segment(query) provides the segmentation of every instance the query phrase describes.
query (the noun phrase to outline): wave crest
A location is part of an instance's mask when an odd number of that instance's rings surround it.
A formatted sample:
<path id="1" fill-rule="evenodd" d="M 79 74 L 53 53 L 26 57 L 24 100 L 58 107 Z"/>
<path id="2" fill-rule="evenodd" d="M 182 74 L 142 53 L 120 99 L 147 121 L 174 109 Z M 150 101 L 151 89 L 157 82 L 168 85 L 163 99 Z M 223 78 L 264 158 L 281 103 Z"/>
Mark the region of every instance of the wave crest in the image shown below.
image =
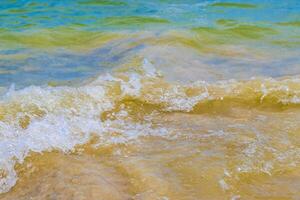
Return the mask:
<path id="1" fill-rule="evenodd" d="M 259 106 L 264 105 L 276 107 L 289 106 L 297 106 L 300 102 L 300 81 L 298 77 L 282 79 L 283 80 L 256 78 L 246 81 L 239 81 L 231 80 L 209 84 L 201 81 L 185 85 L 167 82 L 146 59 L 141 67 L 132 68 L 123 72 L 101 75 L 90 83 L 77 87 L 43 87 L 33 86 L 17 91 L 12 87 L 2 97 L 0 103 L 0 193 L 9 191 L 15 184 L 17 180 L 17 174 L 14 168 L 17 163 L 21 163 L 32 152 L 41 153 L 47 151 L 58 150 L 64 152 L 69 152 L 74 150 L 76 146 L 87 143 L 93 135 L 103 138 L 104 143 L 126 143 L 136 139 L 143 135 L 150 135 L 167 136 L 170 131 L 166 128 L 158 128 L 153 126 L 151 121 L 157 112 L 200 112 L 203 108 L 207 110 L 212 109 L 209 105 L 212 101 L 225 106 Z M 130 101 L 135 102 L 135 107 L 129 108 L 123 105 Z"/>

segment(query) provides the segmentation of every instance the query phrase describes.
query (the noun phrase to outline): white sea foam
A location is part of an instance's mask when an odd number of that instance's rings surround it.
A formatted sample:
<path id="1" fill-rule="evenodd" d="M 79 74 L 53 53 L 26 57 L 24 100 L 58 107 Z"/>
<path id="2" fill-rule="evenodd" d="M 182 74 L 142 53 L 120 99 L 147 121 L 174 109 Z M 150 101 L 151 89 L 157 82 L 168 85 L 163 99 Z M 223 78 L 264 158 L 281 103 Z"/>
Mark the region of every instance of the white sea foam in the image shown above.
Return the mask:
<path id="1" fill-rule="evenodd" d="M 16 184 L 17 176 L 14 167 L 16 163 L 22 163 L 31 152 L 41 153 L 47 151 L 58 150 L 64 152 L 70 152 L 78 145 L 87 143 L 90 139 L 92 134 L 106 139 L 101 142 L 121 143 L 129 142 L 145 135 L 166 136 L 170 131 L 166 128 L 153 128 L 151 122 L 151 115 L 141 123 L 131 121 L 126 110 L 120 110 L 116 119 L 101 120 L 101 114 L 114 108 L 117 103 L 128 97 L 149 103 L 161 105 L 164 111 L 180 111 L 189 112 L 200 102 L 224 98 L 228 96 L 232 98 L 247 95 L 248 89 L 245 93 L 245 88 L 249 88 L 254 93 L 261 95 L 262 101 L 270 96 L 277 98 L 278 102 L 299 104 L 300 84 L 292 80 L 251 80 L 247 82 L 230 81 L 211 84 L 200 82 L 189 85 L 183 85 L 167 83 L 155 69 L 149 61 L 145 60 L 142 69 L 143 73 L 133 72 L 124 73 L 120 76 L 111 74 L 101 75 L 91 83 L 77 87 L 47 87 L 31 86 L 21 90 L 16 90 L 13 86 L 1 97 L 0 104 L 0 192 L 6 192 Z M 118 132 L 119 136 L 109 136 L 109 132 Z M 255 152 L 255 148 L 247 150 L 249 155 Z M 195 91 L 188 95 L 187 89 Z M 112 92 L 113 87 L 121 89 Z M 219 183 L 226 189 L 224 182 Z"/>

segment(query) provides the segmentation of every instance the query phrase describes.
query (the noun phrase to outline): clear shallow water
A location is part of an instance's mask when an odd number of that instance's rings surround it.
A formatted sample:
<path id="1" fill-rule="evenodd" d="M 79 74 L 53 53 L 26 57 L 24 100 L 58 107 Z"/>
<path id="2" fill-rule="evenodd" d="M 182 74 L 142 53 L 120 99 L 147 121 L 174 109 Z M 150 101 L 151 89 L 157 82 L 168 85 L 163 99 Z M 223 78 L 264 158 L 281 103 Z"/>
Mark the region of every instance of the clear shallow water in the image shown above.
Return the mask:
<path id="1" fill-rule="evenodd" d="M 121 1 L 99 0 L 65 1 L 6 1 L 0 3 L 0 90 L 0 199 L 183 199 L 297 199 L 299 195 L 299 150 L 300 56 L 300 6 L 299 1 L 200 1 Z"/>
<path id="2" fill-rule="evenodd" d="M 190 60 L 198 60 L 195 69 L 202 68 L 207 65 L 213 73 L 226 74 L 229 70 L 230 74 L 220 77 L 208 76 L 210 80 L 234 78 L 248 78 L 252 76 L 270 76 L 275 77 L 299 73 L 297 66 L 299 62 L 299 14 L 300 6 L 298 1 L 250 1 L 246 3 L 242 1 L 223 2 L 213 1 L 114 1 L 107 0 L 73 1 L 14 1 L 4 0 L 0 6 L 0 16 L 1 20 L 0 29 L 0 67 L 1 86 L 8 86 L 14 83 L 19 88 L 33 84 L 46 84 L 50 82 L 70 81 L 77 78 L 86 78 L 104 70 L 112 68 L 129 61 L 134 56 L 146 57 L 152 61 L 159 69 L 164 66 L 187 67 L 172 58 L 178 57 L 177 52 L 188 52 L 183 57 L 189 58 L 187 66 L 196 65 Z M 157 51 L 164 51 L 171 56 L 156 56 Z M 190 78 L 175 77 L 174 80 Z M 198 73 L 202 80 L 206 77 Z M 238 73 L 238 76 L 231 75 Z"/>

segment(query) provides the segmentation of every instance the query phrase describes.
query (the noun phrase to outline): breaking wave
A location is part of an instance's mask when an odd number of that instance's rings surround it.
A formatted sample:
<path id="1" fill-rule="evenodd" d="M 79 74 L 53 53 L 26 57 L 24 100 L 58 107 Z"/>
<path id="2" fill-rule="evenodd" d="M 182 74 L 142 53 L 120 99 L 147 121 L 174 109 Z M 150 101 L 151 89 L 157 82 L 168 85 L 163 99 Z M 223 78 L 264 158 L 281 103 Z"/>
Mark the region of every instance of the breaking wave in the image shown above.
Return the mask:
<path id="1" fill-rule="evenodd" d="M 87 143 L 94 137 L 103 138 L 95 147 L 106 143 L 126 143 L 136 140 L 141 136 L 152 135 L 167 137 L 170 132 L 167 127 L 157 127 L 152 124 L 152 120 L 158 112 L 188 112 L 197 113 L 213 111 L 216 105 L 229 107 L 234 106 L 244 106 L 281 109 L 300 105 L 300 78 L 296 77 L 279 79 L 265 78 L 255 78 L 244 81 L 231 80 L 209 83 L 201 81 L 183 85 L 176 83 L 167 82 L 159 72 L 153 67 L 151 63 L 145 60 L 142 66 L 119 71 L 109 74 L 99 75 L 96 79 L 78 87 L 61 86 L 57 87 L 43 86 L 31 86 L 17 91 L 12 87 L 2 95 L 0 102 L 0 193 L 7 192 L 16 184 L 17 176 L 15 165 L 23 162 L 25 158 L 33 152 L 40 153 L 56 150 L 67 153 L 76 151 L 76 147 Z M 128 102 L 135 102 L 135 107 L 128 107 Z"/>

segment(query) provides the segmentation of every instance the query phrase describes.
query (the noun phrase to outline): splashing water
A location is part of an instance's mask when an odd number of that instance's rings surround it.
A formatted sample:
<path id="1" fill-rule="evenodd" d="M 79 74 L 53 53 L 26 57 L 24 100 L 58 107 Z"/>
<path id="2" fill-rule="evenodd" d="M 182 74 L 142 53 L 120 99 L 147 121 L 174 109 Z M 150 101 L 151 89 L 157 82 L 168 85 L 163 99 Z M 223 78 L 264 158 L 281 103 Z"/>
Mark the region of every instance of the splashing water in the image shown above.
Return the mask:
<path id="1" fill-rule="evenodd" d="M 255 79 L 243 82 L 236 81 L 222 82 L 212 84 L 201 82 L 185 85 L 168 83 L 153 67 L 146 59 L 141 67 L 113 74 L 101 75 L 91 82 L 79 87 L 69 87 L 65 86 L 57 87 L 30 87 L 20 90 L 10 89 L 1 99 L 1 159 L 0 166 L 2 171 L 1 186 L 1 191 L 6 192 L 17 183 L 17 175 L 15 168 L 16 164 L 22 164 L 27 157 L 36 153 L 42 153 L 56 151 L 75 154 L 81 149 L 92 148 L 97 156 L 97 149 L 108 148 L 113 152 L 102 155 L 112 157 L 125 165 L 131 164 L 138 170 L 154 170 L 153 179 L 159 179 L 157 166 L 152 166 L 139 167 L 139 162 L 134 159 L 126 161 L 126 157 L 135 155 L 144 161 L 143 156 L 147 155 L 164 163 L 176 174 L 175 181 L 170 187 L 182 178 L 188 178 L 190 173 L 212 179 L 216 178 L 216 184 L 220 183 L 219 195 L 223 190 L 229 194 L 239 194 L 240 189 L 238 185 L 242 183 L 243 176 L 258 174 L 270 176 L 288 168 L 290 170 L 296 169 L 297 164 L 300 160 L 297 144 L 297 121 L 299 116 L 298 107 L 300 95 L 300 81 L 297 77 L 280 80 L 270 79 Z M 182 186 L 178 196 L 183 195 L 190 188 L 202 183 L 200 178 Z M 208 166 L 211 166 L 212 174 L 200 175 L 206 171 Z M 194 162 L 198 169 L 190 169 L 189 162 Z M 168 181 L 170 177 L 163 175 L 162 181 Z M 160 192 L 170 195 L 172 190 Z M 166 155 L 157 153 L 157 151 L 166 151 Z M 142 189 L 151 190 L 152 185 L 148 186 Z M 159 146 L 154 149 L 159 143 L 166 143 Z M 98 138 L 91 144 L 93 138 Z M 169 157 L 166 161 L 160 160 Z M 214 194 L 206 194 L 207 197 Z M 172 149 L 174 144 L 174 153 Z"/>
<path id="2" fill-rule="evenodd" d="M 0 70 L 0 200 L 55 199 L 121 199 L 151 200 L 156 199 L 297 199 L 300 194 L 300 156 L 299 123 L 300 117 L 299 2 L 291 0 L 280 2 L 274 0 L 224 1 L 170 1 L 166 0 L 138 1 L 83 0 L 69 1 L 16 1 L 4 0 L 0 7 Z"/>

